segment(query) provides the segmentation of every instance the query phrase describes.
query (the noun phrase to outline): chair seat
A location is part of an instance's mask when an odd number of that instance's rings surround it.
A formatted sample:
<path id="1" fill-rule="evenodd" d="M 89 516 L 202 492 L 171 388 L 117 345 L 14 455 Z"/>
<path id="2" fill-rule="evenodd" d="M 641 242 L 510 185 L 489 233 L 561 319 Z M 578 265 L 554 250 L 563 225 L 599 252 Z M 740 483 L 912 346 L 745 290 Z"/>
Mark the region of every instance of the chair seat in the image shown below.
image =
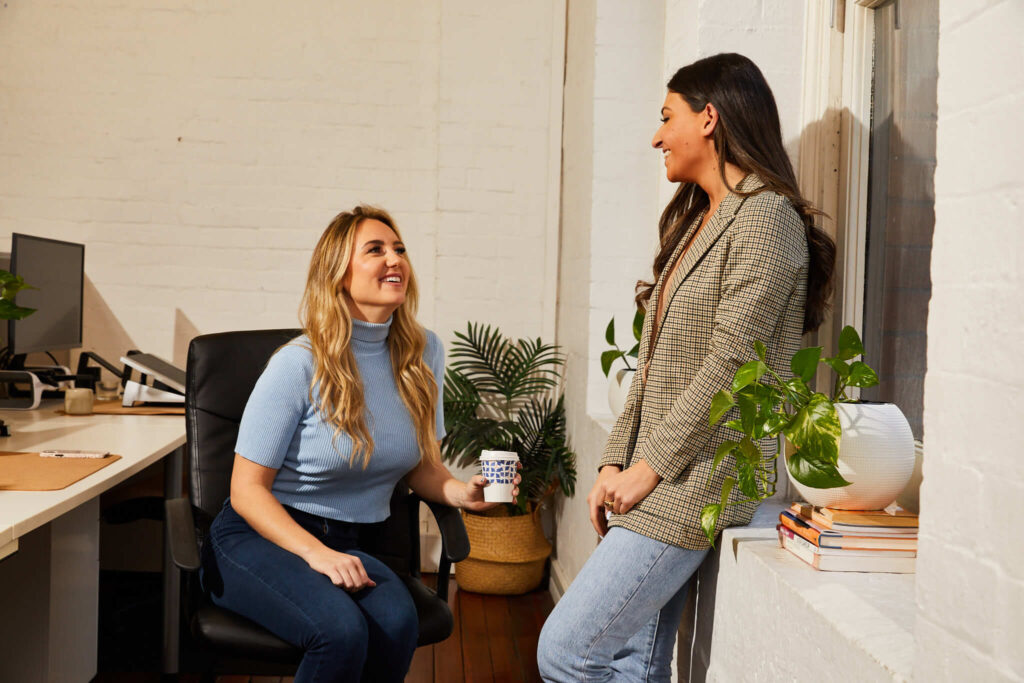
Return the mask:
<path id="1" fill-rule="evenodd" d="M 199 639 L 231 656 L 297 664 L 303 656 L 303 650 L 288 643 L 254 622 L 233 612 L 216 606 L 210 603 L 205 603 L 194 612 L 191 625 L 193 634 Z"/>
<path id="2" fill-rule="evenodd" d="M 255 658 L 284 663 L 296 663 L 302 659 L 303 651 L 281 639 L 254 622 L 231 611 L 206 603 L 196 610 L 192 622 L 192 631 L 197 638 L 232 656 L 243 658 Z M 453 617 L 445 602 L 418 579 L 411 577 L 402 577 L 420 616 L 418 645 L 440 642 L 453 632 Z"/>
<path id="3" fill-rule="evenodd" d="M 418 578 L 402 576 L 403 580 L 411 595 L 416 606 L 419 617 L 419 630 L 418 645 L 425 645 L 442 641 L 452 634 L 454 626 L 453 616 L 445 601 L 438 597 L 436 593 L 423 584 Z"/>

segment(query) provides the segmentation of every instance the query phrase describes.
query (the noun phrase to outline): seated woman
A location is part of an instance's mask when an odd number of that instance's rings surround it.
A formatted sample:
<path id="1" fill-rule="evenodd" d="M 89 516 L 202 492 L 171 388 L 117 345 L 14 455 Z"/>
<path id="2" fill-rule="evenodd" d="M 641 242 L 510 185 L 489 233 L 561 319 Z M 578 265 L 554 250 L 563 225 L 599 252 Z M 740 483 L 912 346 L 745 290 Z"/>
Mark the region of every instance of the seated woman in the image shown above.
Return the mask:
<path id="1" fill-rule="evenodd" d="M 476 511 L 494 506 L 483 502 L 484 477 L 475 476 L 466 484 L 455 479 L 441 463 L 438 441 L 444 434 L 441 395 L 444 367 L 443 349 L 438 337 L 415 322 L 418 287 L 394 220 L 383 210 L 362 206 L 334 218 L 314 249 L 301 309 L 304 334 L 275 352 L 257 383 L 241 419 L 228 501 L 213 523 L 204 556 L 203 575 L 205 586 L 217 586 L 213 602 L 247 617 L 305 651 L 295 681 L 401 681 L 408 670 L 417 641 L 417 616 L 412 599 L 400 579 L 384 564 L 358 548 L 358 526 L 387 519 L 392 491 L 402 476 L 422 498 Z"/>

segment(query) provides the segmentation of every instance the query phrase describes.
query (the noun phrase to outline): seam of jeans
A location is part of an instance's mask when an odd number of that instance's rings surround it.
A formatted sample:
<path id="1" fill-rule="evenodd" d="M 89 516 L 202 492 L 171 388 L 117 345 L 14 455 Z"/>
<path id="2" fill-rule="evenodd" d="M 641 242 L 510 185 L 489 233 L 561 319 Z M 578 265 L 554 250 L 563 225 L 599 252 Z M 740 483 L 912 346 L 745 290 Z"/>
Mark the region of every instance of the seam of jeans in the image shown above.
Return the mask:
<path id="1" fill-rule="evenodd" d="M 620 614 L 624 611 L 652 571 L 654 567 L 668 550 L 669 548 L 668 544 L 663 544 L 663 546 L 657 555 L 650 564 L 645 574 L 637 583 L 633 591 L 624 602 L 622 606 L 607 623 L 603 629 L 597 634 L 584 655 L 582 666 L 583 671 L 584 681 L 592 680 L 586 672 L 586 665 L 590 660 L 590 656 L 593 649 Z"/>
<path id="2" fill-rule="evenodd" d="M 318 636 L 322 638 L 322 634 L 316 624 L 295 601 L 270 584 L 261 576 L 250 569 L 246 566 L 236 561 L 219 548 L 219 544 L 215 538 L 211 538 L 211 542 L 214 552 L 219 556 L 241 570 L 245 572 L 257 580 L 272 592 L 279 596 L 294 607 L 306 622 L 313 626 Z M 313 672 L 315 681 L 319 673 L 320 663 L 318 663 L 317 670 Z M 303 659 L 308 650 L 303 647 Z"/>
<path id="3" fill-rule="evenodd" d="M 646 665 L 644 671 L 644 682 L 647 683 L 650 681 L 650 674 L 653 662 L 653 655 L 658 635 L 658 630 L 660 626 L 661 610 L 659 610 L 655 616 L 655 624 L 651 636 L 648 651 Z"/>

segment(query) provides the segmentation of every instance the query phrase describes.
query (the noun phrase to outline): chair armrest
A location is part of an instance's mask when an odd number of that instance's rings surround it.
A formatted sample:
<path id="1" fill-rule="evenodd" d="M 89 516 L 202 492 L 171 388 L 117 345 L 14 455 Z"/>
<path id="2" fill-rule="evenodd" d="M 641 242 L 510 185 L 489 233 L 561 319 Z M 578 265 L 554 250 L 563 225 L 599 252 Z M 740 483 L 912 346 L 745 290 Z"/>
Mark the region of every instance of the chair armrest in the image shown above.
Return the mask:
<path id="1" fill-rule="evenodd" d="M 442 541 L 442 559 L 451 562 L 458 562 L 463 560 L 469 555 L 470 547 L 468 536 L 462 518 L 458 509 L 439 503 L 425 501 L 437 521 Z"/>
<path id="2" fill-rule="evenodd" d="M 193 515 L 189 498 L 175 498 L 165 500 L 166 524 L 168 543 L 168 550 L 175 565 L 184 571 L 193 572 L 200 568 L 200 559 Z"/>

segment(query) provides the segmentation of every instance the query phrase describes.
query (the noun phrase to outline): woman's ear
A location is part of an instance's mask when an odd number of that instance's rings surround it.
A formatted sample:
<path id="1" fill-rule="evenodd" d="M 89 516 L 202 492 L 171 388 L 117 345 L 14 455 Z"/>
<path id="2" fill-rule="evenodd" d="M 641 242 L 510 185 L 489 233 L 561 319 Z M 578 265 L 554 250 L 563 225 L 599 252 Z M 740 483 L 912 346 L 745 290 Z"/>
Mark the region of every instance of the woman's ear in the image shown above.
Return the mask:
<path id="1" fill-rule="evenodd" d="M 701 113 L 701 134 L 705 137 L 711 137 L 714 133 L 716 127 L 719 120 L 719 113 L 712 103 L 708 102 Z"/>

